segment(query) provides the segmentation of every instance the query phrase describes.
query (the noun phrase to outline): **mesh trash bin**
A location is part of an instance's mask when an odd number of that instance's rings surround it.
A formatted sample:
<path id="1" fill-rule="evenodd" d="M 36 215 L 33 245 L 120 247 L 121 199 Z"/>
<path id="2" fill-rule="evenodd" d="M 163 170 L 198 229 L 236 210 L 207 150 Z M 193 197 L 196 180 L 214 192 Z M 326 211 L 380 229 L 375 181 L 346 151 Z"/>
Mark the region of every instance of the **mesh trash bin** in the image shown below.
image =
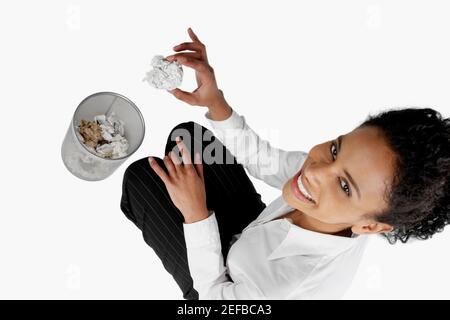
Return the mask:
<path id="1" fill-rule="evenodd" d="M 96 181 L 105 179 L 109 176 L 141 146 L 145 133 L 145 124 L 142 114 L 133 102 L 127 98 L 119 94 L 111 92 L 100 92 L 91 95 L 86 98 L 80 103 L 75 112 L 72 119 L 62 145 L 61 152 L 62 159 L 67 169 L 75 176 L 81 179 L 89 181 Z M 94 117 L 100 115 L 104 115 L 108 116 L 112 114 L 124 123 L 124 136 L 128 141 L 128 149 L 125 156 L 117 158 L 105 158 L 93 152 L 83 143 L 76 131 L 82 120 L 86 120 L 93 121 Z"/>

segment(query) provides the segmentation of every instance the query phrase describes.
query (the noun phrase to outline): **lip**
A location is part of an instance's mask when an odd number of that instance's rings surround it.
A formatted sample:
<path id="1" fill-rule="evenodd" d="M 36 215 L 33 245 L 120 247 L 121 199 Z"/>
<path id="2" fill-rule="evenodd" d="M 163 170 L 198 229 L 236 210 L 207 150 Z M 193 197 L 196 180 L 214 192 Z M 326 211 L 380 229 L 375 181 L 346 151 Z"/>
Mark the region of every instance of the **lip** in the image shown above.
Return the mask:
<path id="1" fill-rule="evenodd" d="M 310 204 L 314 204 L 303 195 L 298 186 L 297 181 L 299 177 L 302 174 L 302 170 L 300 170 L 293 178 L 292 180 L 291 187 L 295 196 L 300 200 L 303 202 Z M 309 190 L 308 191 L 309 193 Z"/>

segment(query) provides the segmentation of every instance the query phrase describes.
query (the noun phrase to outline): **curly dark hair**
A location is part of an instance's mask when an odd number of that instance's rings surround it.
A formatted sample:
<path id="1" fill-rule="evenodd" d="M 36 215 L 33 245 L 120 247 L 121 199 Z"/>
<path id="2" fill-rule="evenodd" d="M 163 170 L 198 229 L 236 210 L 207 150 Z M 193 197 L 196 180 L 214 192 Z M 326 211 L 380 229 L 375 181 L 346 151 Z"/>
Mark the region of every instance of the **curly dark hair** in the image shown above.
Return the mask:
<path id="1" fill-rule="evenodd" d="M 389 146 L 396 156 L 395 167 L 395 173 L 390 187 L 386 189 L 385 199 L 389 209 L 376 215 L 378 221 L 389 224 L 394 227 L 394 231 L 382 234 L 392 243 L 399 241 L 406 243 L 411 237 L 424 240 L 432 237 L 436 232 L 440 232 L 450 222 L 450 119 L 442 117 L 440 113 L 430 108 L 408 108 L 404 109 L 391 109 L 385 110 L 376 115 L 370 115 L 357 127 L 373 126 L 381 130 Z"/>

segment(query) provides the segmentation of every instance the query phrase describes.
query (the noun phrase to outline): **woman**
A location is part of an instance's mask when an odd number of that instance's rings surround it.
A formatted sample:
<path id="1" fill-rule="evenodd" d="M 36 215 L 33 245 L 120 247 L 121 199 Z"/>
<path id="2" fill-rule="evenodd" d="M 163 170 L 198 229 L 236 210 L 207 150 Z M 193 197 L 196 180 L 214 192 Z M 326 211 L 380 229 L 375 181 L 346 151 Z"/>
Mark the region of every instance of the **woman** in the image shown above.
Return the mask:
<path id="1" fill-rule="evenodd" d="M 397 240 L 405 242 L 412 237 L 426 239 L 442 229 L 449 222 L 450 208 L 450 119 L 443 119 L 439 113 L 429 108 L 392 110 L 371 116 L 351 132 L 314 146 L 309 152 L 280 150 L 261 139 L 226 101 L 216 82 L 213 69 L 209 66 L 205 47 L 192 30 L 187 29 L 192 42 L 182 43 L 173 49 L 179 53 L 167 57 L 195 70 L 198 87 L 192 94 L 178 89 L 170 91 L 175 97 L 191 105 L 205 106 L 209 109 L 205 115 L 216 134 L 193 122 L 183 123 L 174 128 L 168 138 L 164 159 L 151 157 L 136 161 L 127 168 L 124 176 L 121 209 L 143 232 L 144 240 L 153 248 L 182 290 L 184 299 L 293 299 L 340 298 L 350 284 L 370 235 L 383 234 L 393 243 Z M 253 176 L 281 190 L 281 195 L 266 207 L 245 172 L 244 167 Z"/>

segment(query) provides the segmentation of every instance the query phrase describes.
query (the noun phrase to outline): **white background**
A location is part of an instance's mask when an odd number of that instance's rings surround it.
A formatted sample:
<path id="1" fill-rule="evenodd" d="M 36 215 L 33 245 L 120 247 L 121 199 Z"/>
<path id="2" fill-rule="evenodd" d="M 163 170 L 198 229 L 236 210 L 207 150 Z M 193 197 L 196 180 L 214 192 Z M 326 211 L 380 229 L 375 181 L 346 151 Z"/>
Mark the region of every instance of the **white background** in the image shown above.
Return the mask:
<path id="1" fill-rule="evenodd" d="M 209 127 L 204 116 L 205 109 L 184 104 L 166 92 L 154 89 L 142 82 L 154 54 L 169 55 L 174 45 L 189 40 L 186 29 L 190 26 L 207 46 L 210 62 L 215 69 L 219 85 L 231 106 L 246 118 L 250 126 L 262 135 L 271 130 L 277 132 L 278 138 L 273 144 L 288 150 L 308 150 L 314 145 L 350 131 L 368 115 L 388 107 L 434 107 L 448 117 L 450 113 L 450 50 L 448 42 L 450 26 L 448 1 L 221 1 L 56 1 L 1 1 L 0 5 L 1 165 L 0 248 L 0 298 L 68 298 L 182 299 L 181 292 L 151 248 L 145 244 L 137 228 L 125 218 L 119 207 L 123 172 L 130 163 L 148 155 L 162 156 L 168 132 L 178 123 L 193 120 Z M 141 148 L 109 178 L 99 182 L 85 182 L 71 175 L 61 161 L 60 148 L 75 109 L 83 98 L 97 91 L 114 91 L 125 95 L 137 104 L 144 116 L 148 128 Z M 450 298 L 450 259 L 448 253 L 450 234 L 447 230 L 428 241 L 392 246 L 382 239 L 374 236 L 346 298 Z M 280 192 L 253 179 L 256 187 L 267 204 Z M 195 90 L 194 72 L 185 68 L 185 76 L 181 89 Z"/>

